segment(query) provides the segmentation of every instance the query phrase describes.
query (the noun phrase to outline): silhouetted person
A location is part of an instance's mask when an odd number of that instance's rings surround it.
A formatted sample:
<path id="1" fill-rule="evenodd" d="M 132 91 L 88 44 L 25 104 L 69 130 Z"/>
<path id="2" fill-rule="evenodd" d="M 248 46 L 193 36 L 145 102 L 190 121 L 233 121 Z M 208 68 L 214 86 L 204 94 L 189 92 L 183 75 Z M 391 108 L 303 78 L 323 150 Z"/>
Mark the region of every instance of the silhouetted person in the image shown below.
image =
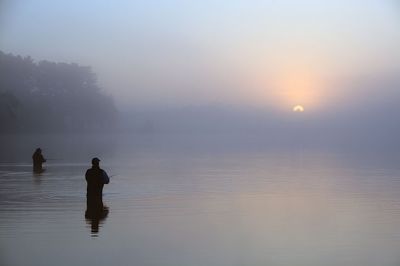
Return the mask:
<path id="1" fill-rule="evenodd" d="M 104 206 L 102 202 L 103 201 L 99 201 L 93 200 L 95 201 L 87 201 L 87 208 L 85 212 L 85 218 L 87 223 L 90 224 L 92 236 L 96 236 L 99 231 L 99 227 L 102 221 L 106 219 L 108 215 L 109 211 L 108 207 Z"/>
<path id="2" fill-rule="evenodd" d="M 85 217 L 87 222 L 91 224 L 91 230 L 92 234 L 96 234 L 99 230 L 99 226 L 100 222 L 106 218 L 109 212 L 107 207 L 103 205 L 102 197 L 103 185 L 109 183 L 109 178 L 106 172 L 100 168 L 99 164 L 100 160 L 97 158 L 92 158 L 92 168 L 87 170 L 85 176 L 87 183 L 87 209 L 85 213 Z"/>
<path id="3" fill-rule="evenodd" d="M 39 173 L 43 172 L 42 164 L 47 161 L 43 158 L 42 151 L 40 148 L 37 148 L 33 155 L 32 154 L 33 164 L 33 170 L 35 173 Z"/>
<path id="4" fill-rule="evenodd" d="M 99 164 L 100 160 L 97 158 L 93 158 L 92 161 L 92 168 L 88 169 L 86 172 L 85 176 L 87 183 L 87 199 L 88 203 L 93 201 L 95 202 L 97 201 L 102 202 L 102 193 L 104 184 L 108 184 L 109 182 L 109 178 L 106 172 L 100 168 Z"/>

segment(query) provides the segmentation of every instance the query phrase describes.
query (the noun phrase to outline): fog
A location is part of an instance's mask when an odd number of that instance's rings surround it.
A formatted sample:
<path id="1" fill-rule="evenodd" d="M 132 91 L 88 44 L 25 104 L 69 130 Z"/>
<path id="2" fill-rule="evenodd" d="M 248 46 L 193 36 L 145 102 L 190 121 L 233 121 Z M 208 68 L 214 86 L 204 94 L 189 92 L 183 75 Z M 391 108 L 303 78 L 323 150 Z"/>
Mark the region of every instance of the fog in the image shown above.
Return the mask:
<path id="1" fill-rule="evenodd" d="M 325 146 L 396 147 L 400 126 L 396 118 L 400 98 L 398 73 L 400 69 L 400 44 L 398 4 L 393 1 L 336 1 L 332 3 L 321 3 L 317 1 L 270 1 L 249 3 L 237 0 L 228 5 L 206 1 L 201 3 L 186 3 L 182 1 L 162 2 L 152 4 L 131 1 L 114 4 L 100 1 L 94 6 L 74 1 L 1 1 L 0 51 L 2 51 L 0 85 L 2 134 L 71 134 L 75 133 L 145 135 L 158 137 L 175 134 L 191 136 L 195 139 L 204 138 L 226 139 L 231 136 L 236 144 L 252 139 L 267 145 L 286 145 Z M 305 112 L 299 113 L 292 112 L 292 107 L 299 104 L 305 107 Z"/>
<path id="2" fill-rule="evenodd" d="M 400 110 L 400 4 L 393 0 L 267 0 L 263 1 L 225 0 L 118 1 L 44 0 L 0 0 L 0 265 L 99 265 L 209 266 L 256 265 L 359 266 L 400 265 L 400 236 L 398 232 L 400 221 L 400 121 L 398 117 Z"/>

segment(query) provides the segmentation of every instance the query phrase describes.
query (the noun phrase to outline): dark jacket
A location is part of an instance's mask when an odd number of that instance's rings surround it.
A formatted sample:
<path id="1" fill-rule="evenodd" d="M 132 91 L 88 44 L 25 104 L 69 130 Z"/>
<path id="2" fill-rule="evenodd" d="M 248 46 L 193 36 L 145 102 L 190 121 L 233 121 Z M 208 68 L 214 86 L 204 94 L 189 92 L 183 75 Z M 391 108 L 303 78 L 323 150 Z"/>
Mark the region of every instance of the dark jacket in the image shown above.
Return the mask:
<path id="1" fill-rule="evenodd" d="M 104 184 L 108 184 L 109 180 L 108 176 L 105 171 L 97 167 L 93 167 L 89 169 L 88 169 L 85 175 L 85 176 L 87 183 L 87 197 L 91 197 L 100 198 L 102 197 L 102 192 Z"/>
<path id="2" fill-rule="evenodd" d="M 32 156 L 33 162 L 34 171 L 35 170 L 42 170 L 42 163 L 46 161 L 41 153 L 41 152 L 36 151 Z"/>

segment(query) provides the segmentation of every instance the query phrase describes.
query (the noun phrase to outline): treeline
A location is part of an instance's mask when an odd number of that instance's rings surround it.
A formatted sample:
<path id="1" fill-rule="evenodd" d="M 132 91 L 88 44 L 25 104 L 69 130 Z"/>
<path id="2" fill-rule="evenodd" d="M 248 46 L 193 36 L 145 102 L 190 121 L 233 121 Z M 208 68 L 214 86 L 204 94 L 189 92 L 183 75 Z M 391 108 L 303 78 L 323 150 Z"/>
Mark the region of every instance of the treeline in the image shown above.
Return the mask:
<path id="1" fill-rule="evenodd" d="M 112 130 L 115 125 L 117 117 L 117 111 L 111 97 L 102 93 L 97 83 L 96 76 L 89 67 L 80 66 L 76 64 L 58 63 L 46 61 L 34 62 L 33 58 L 27 57 L 15 56 L 11 54 L 6 54 L 0 51 L 0 133 L 61 133 L 106 131 Z"/>

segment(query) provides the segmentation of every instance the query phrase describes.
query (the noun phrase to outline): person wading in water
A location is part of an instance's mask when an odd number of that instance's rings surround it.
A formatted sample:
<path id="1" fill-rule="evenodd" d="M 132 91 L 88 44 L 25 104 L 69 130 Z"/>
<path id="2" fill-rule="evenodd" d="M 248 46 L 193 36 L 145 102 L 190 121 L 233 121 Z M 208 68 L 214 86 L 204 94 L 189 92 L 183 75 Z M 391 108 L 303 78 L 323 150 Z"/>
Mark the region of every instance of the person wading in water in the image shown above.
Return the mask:
<path id="1" fill-rule="evenodd" d="M 102 201 L 102 193 L 104 184 L 108 184 L 110 180 L 106 172 L 102 169 L 101 169 L 99 164 L 100 160 L 96 157 L 92 159 L 92 168 L 88 169 L 86 172 L 85 176 L 87 183 L 87 199 L 91 201 L 94 200 L 98 201 Z"/>
<path id="2" fill-rule="evenodd" d="M 46 160 L 43 156 L 42 154 L 42 150 L 39 148 L 37 148 L 32 156 L 33 164 L 33 171 L 36 173 L 40 173 L 44 171 L 42 167 L 42 164 L 47 161 Z"/>
<path id="3" fill-rule="evenodd" d="M 109 211 L 108 207 L 104 206 L 102 199 L 102 193 L 104 184 L 108 184 L 110 180 L 106 172 L 100 168 L 99 161 L 101 160 L 96 157 L 92 159 L 92 168 L 87 170 L 85 176 L 87 183 L 87 208 L 85 212 L 85 216 L 86 220 L 91 226 L 91 231 L 94 237 L 99 231 L 99 226 L 102 220 L 104 220 L 107 216 Z"/>

